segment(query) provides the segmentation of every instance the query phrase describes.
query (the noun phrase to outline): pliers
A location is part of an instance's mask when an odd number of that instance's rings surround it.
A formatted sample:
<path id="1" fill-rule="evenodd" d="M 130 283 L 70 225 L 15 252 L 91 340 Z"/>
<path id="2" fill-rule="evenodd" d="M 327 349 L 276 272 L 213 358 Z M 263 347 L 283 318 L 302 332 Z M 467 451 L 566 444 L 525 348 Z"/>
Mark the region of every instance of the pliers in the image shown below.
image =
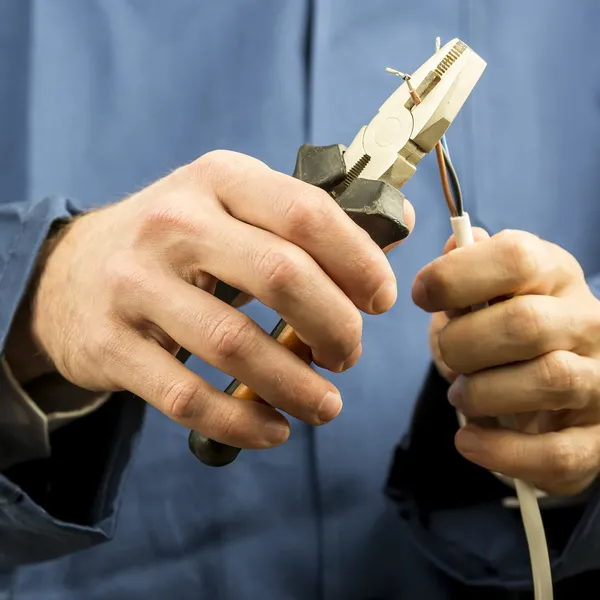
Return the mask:
<path id="1" fill-rule="evenodd" d="M 441 48 L 410 76 L 390 69 L 405 80 L 384 103 L 369 124 L 361 128 L 348 148 L 342 145 L 316 146 L 305 144 L 300 147 L 293 176 L 328 192 L 352 219 L 386 252 L 408 236 L 409 231 L 404 220 L 404 195 L 399 190 L 414 174 L 420 160 L 436 146 L 457 115 L 485 69 L 486 63 L 460 39 L 453 39 Z M 189 449 L 204 465 L 223 466 L 234 461 L 241 450 L 207 438 L 193 430 L 189 437 Z M 301 342 L 289 325 L 281 319 L 270 335 L 309 364 L 313 361 L 310 348 Z M 233 380 L 224 392 L 238 398 L 263 402 L 254 392 L 238 380 Z M 220 282 L 216 294 L 224 301 L 232 302 L 238 291 Z M 177 358 L 185 362 L 190 354 L 182 348 Z"/>

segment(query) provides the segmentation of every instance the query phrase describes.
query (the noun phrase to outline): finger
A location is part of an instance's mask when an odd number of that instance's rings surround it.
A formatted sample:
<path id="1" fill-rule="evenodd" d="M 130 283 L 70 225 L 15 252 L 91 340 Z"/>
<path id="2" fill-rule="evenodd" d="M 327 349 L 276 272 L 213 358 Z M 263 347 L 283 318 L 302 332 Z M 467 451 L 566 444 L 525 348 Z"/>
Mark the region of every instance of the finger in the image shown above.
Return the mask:
<path id="1" fill-rule="evenodd" d="M 473 227 L 472 231 L 474 240 L 475 244 L 476 243 L 483 240 L 489 239 L 490 235 L 483 229 L 478 227 Z M 447 241 L 444 247 L 443 254 L 447 254 L 453 250 L 457 248 L 455 235 L 452 235 Z"/>
<path id="2" fill-rule="evenodd" d="M 448 319 L 444 313 L 440 312 L 441 313 L 433 313 L 429 329 L 429 342 L 434 362 L 441 376 L 449 382 L 453 382 L 458 375 L 447 366 L 442 358 L 439 346 L 439 335 L 448 322 Z"/>
<path id="3" fill-rule="evenodd" d="M 334 386 L 286 348 L 278 343 L 247 316 L 203 291 L 174 277 L 161 284 L 160 288 L 169 291 L 158 302 L 156 298 L 141 302 L 142 313 L 182 346 L 203 360 L 243 382 L 269 404 L 313 425 L 319 425 L 331 421 L 341 411 L 342 403 L 338 390 Z"/>
<path id="4" fill-rule="evenodd" d="M 474 242 L 481 241 L 490 237 L 488 233 L 483 228 L 474 227 L 472 231 L 473 233 Z M 448 319 L 452 319 L 467 313 L 470 309 L 468 307 L 464 309 L 454 309 L 445 311 Z M 456 248 L 456 239 L 453 234 L 447 241 L 443 250 L 443 254 L 447 254 Z"/>
<path id="5" fill-rule="evenodd" d="M 440 351 L 444 360 L 452 370 L 466 374 L 504 364 L 527 360 L 555 350 L 573 350 L 586 338 L 589 321 L 580 311 L 574 310 L 573 304 L 562 299 L 549 296 L 518 296 L 474 312 L 450 320 L 439 336 Z"/>
<path id="6" fill-rule="evenodd" d="M 259 299 L 262 303 L 276 311 L 296 332 L 300 339 L 312 348 L 315 362 L 332 371 L 341 371 L 360 343 L 362 331 L 362 316 L 350 300 L 305 251 L 267 231 L 243 223 L 224 214 L 215 219 L 210 231 L 196 246 L 194 261 L 196 269 L 209 272 L 219 279 Z"/>
<path id="7" fill-rule="evenodd" d="M 283 415 L 270 406 L 238 399 L 221 392 L 193 373 L 155 342 L 141 337 L 134 342 L 136 350 L 123 357 L 116 365 L 116 381 L 120 386 L 148 402 L 171 419 L 189 429 L 193 429 L 214 440 L 241 448 L 256 449 L 272 447 L 284 443 L 289 435 L 289 425 Z"/>
<path id="8" fill-rule="evenodd" d="M 531 483 L 550 493 L 570 495 L 578 493 L 587 487 L 598 474 L 598 457 L 600 449 L 600 426 L 567 429 L 557 432 L 538 434 L 528 434 L 502 429 L 486 429 L 469 424 L 457 432 L 455 439 L 457 449 L 467 459 L 489 470 Z"/>
<path id="9" fill-rule="evenodd" d="M 418 273 L 413 284 L 413 301 L 421 308 L 429 312 L 464 308 L 488 302 L 499 297 L 528 294 L 557 295 L 584 280 L 582 270 L 573 257 L 564 250 L 529 233 L 516 231 L 504 231 L 488 239 L 453 251 L 433 261 Z"/>
<path id="10" fill-rule="evenodd" d="M 470 314 L 474 310 L 473 306 L 468 308 L 458 309 L 453 309 L 444 311 L 444 313 L 448 319 L 454 319 L 463 315 Z M 486 305 L 481 305 L 475 309 L 479 310 L 485 306 L 490 306 L 506 300 L 511 297 L 501 297 L 487 302 Z"/>
<path id="11" fill-rule="evenodd" d="M 583 411 L 600 403 L 600 373 L 594 359 L 579 356 L 570 352 L 557 351 L 549 353 L 530 361 L 484 370 L 465 377 L 461 376 L 453 383 L 448 392 L 448 401 L 467 417 L 476 418 L 483 416 L 495 417 L 517 413 L 524 413 L 538 411 L 557 411 L 566 409 Z"/>
<path id="12" fill-rule="evenodd" d="M 388 260 L 366 232 L 353 222 L 325 191 L 270 169 L 259 161 L 236 153 L 213 153 L 203 159 L 215 162 L 209 168 L 213 174 L 222 174 L 212 180 L 215 192 L 230 214 L 242 221 L 268 231 L 304 249 L 360 309 L 370 313 L 384 312 L 392 306 L 396 298 L 396 280 Z M 414 212 L 410 204 L 406 203 L 406 219 L 411 228 L 414 223 Z"/>

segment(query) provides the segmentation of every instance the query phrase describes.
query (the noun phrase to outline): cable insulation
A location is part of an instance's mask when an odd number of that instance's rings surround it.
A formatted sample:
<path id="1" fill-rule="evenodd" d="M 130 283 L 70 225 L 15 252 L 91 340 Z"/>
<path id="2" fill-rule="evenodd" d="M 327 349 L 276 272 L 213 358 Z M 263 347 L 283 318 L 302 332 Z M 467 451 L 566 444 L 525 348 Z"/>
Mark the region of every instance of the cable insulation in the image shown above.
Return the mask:
<path id="1" fill-rule="evenodd" d="M 444 150 L 440 141 L 438 142 L 435 148 L 442 186 L 444 196 L 449 210 L 452 217 L 458 216 L 457 211 L 449 184 L 444 155 Z"/>
<path id="2" fill-rule="evenodd" d="M 462 216 L 464 211 L 462 191 L 460 185 L 456 171 L 450 158 L 447 146 L 443 147 L 444 158 L 451 186 L 452 188 L 453 202 L 456 208 L 457 216 Z"/>
<path id="3" fill-rule="evenodd" d="M 552 572 L 544 526 L 535 487 L 528 483 L 520 480 L 513 480 L 518 500 L 528 546 L 533 578 L 535 600 L 553 600 Z M 451 224 L 456 239 L 457 247 L 463 247 L 474 243 L 472 229 L 468 213 L 464 212 L 462 216 L 451 218 Z M 510 429 L 516 429 L 514 419 L 510 416 L 502 420 L 502 426 L 510 425 Z M 463 414 L 457 413 L 460 426 L 463 427 L 467 422 Z M 477 310 L 488 305 L 482 305 L 471 309 Z"/>

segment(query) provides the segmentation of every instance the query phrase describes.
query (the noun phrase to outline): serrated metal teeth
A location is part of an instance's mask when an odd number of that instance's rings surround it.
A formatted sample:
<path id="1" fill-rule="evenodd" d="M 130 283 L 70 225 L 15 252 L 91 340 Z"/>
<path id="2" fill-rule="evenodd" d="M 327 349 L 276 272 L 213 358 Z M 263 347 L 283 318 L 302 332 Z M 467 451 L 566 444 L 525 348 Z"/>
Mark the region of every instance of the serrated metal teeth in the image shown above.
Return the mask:
<path id="1" fill-rule="evenodd" d="M 468 47 L 464 42 L 458 41 L 449 51 L 444 57 L 438 65 L 434 71 L 438 77 L 442 77 L 456 60 L 461 56 Z"/>

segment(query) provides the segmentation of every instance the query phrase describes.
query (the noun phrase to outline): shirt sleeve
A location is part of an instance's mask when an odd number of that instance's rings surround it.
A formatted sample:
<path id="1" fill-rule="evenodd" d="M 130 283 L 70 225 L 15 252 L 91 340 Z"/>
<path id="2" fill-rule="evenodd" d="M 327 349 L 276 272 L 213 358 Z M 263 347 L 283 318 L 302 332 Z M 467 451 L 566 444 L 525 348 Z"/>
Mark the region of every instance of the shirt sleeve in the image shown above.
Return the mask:
<path id="1" fill-rule="evenodd" d="M 9 365 L 4 358 L 0 358 L 0 391 L 2 389 L 0 407 L 0 439 L 2 443 L 0 450 L 0 472 L 14 465 L 31 460 L 49 457 L 51 453 L 50 444 L 50 433 L 71 422 L 89 414 L 105 403 L 111 395 L 87 391 L 73 385 L 58 375 L 49 375 L 31 383 L 28 387 L 28 391 L 22 388 L 13 375 Z"/>
<path id="2" fill-rule="evenodd" d="M 142 426 L 146 403 L 127 393 L 112 394 L 109 398 L 88 399 L 87 415 L 78 414 L 73 390 L 65 395 L 63 382 L 55 382 L 54 392 L 62 396 L 59 403 L 49 388 L 41 393 L 21 390 L 12 377 L 8 366 L 4 360 L 0 372 L 0 472 L 0 572 L 10 570 L 22 564 L 47 560 L 98 544 L 111 538 L 115 527 L 120 490 Z M 54 221 L 79 214 L 76 206 L 64 198 L 46 198 L 35 202 L 0 204 L 0 355 L 2 355 L 9 330 L 34 268 L 39 251 Z M 50 420 L 41 407 L 44 403 L 53 415 Z"/>
<path id="3" fill-rule="evenodd" d="M 454 448 L 454 436 L 458 427 L 456 413 L 446 400 L 448 385 L 432 364 L 417 402 L 410 429 L 396 449 L 387 485 L 387 493 L 398 506 L 400 518 L 406 522 L 419 549 L 440 568 L 455 579 L 470 586 L 519 590 L 531 589 L 531 575 L 527 544 L 518 507 L 505 500 L 512 495 L 510 488 L 494 475 L 464 459 Z M 555 582 L 567 580 L 571 577 L 600 568 L 600 486 L 596 483 L 579 497 L 570 500 L 548 497 L 540 500 Z"/>

